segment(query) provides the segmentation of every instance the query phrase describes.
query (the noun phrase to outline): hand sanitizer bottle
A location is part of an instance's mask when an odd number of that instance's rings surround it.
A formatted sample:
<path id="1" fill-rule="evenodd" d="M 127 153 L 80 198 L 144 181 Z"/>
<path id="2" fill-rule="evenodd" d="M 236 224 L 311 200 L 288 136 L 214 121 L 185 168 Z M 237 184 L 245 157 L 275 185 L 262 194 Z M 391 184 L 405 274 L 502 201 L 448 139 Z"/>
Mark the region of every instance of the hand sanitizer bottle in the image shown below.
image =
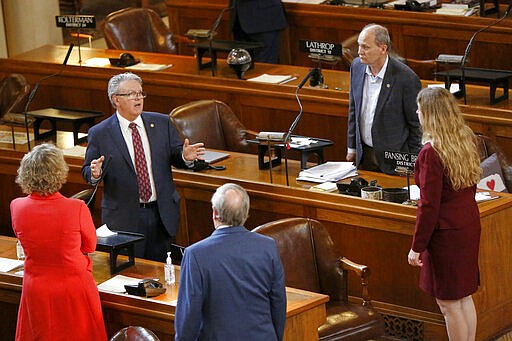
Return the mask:
<path id="1" fill-rule="evenodd" d="M 171 254 L 171 252 L 167 252 L 168 257 L 167 255 L 166 263 L 164 266 L 164 270 L 165 282 L 169 285 L 171 285 L 175 283 L 175 276 L 174 267 L 172 263 Z"/>
<path id="2" fill-rule="evenodd" d="M 24 260 L 25 259 L 25 255 L 24 250 L 18 238 L 16 245 L 17 258 L 20 260 Z"/>

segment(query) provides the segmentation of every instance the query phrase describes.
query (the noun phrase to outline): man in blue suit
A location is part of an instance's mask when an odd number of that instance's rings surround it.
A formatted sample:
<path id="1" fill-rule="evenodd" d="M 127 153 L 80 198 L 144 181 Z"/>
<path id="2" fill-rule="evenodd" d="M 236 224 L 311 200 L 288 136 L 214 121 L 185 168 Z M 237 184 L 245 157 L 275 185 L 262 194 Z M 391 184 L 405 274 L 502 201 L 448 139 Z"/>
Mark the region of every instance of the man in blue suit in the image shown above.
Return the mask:
<path id="1" fill-rule="evenodd" d="M 410 68 L 401 62 L 389 56 L 389 51 L 391 43 L 388 31 L 385 27 L 374 24 L 368 24 L 361 32 L 358 38 L 359 47 L 358 51 L 359 55 L 352 63 L 350 71 L 350 95 L 348 123 L 347 161 L 354 161 L 358 167 L 367 170 L 384 172 L 390 174 L 394 174 L 394 166 L 384 163 L 384 151 L 393 151 L 418 153 L 421 148 L 421 131 L 417 112 L 416 96 L 421 88 L 420 79 Z"/>
<path id="2" fill-rule="evenodd" d="M 249 196 L 243 188 L 234 184 L 227 183 L 218 188 L 211 199 L 215 230 L 211 236 L 186 248 L 181 265 L 180 283 L 175 318 L 175 340 L 183 341 L 194 340 L 225 340 L 264 341 L 282 340 L 286 317 L 286 298 L 284 272 L 274 240 L 268 237 L 247 230 L 243 225 L 248 217 L 249 207 Z"/>
<path id="3" fill-rule="evenodd" d="M 108 86 L 108 96 L 116 111 L 113 115 L 89 129 L 87 150 L 82 170 L 83 176 L 88 183 L 94 184 L 102 179 L 104 183 L 102 203 L 102 220 L 110 229 L 142 233 L 145 237 L 144 242 L 136 243 L 135 256 L 160 261 L 164 261 L 179 226 L 179 204 L 180 198 L 173 182 L 171 166 L 186 168 L 204 153 L 203 143 L 191 145 L 187 139 L 181 143 L 178 133 L 167 115 L 143 111 L 145 94 L 142 89 L 142 79 L 136 75 L 128 72 L 111 77 Z M 139 168 L 135 161 L 136 155 L 144 160 L 144 168 Z M 138 134 L 141 148 L 134 148 L 135 138 Z M 141 185 L 141 174 L 145 174 L 145 183 Z M 105 174 L 101 174 L 103 163 L 105 167 Z M 140 189 L 144 187 L 146 191 L 144 196 Z"/>
<path id="4" fill-rule="evenodd" d="M 279 60 L 279 56 L 281 37 L 281 33 L 287 26 L 287 22 L 283 6 L 280 0 L 231 0 L 229 6 L 233 8 L 231 18 L 231 26 L 235 40 L 259 42 L 263 43 L 264 47 L 255 51 L 255 61 L 278 64 Z"/>

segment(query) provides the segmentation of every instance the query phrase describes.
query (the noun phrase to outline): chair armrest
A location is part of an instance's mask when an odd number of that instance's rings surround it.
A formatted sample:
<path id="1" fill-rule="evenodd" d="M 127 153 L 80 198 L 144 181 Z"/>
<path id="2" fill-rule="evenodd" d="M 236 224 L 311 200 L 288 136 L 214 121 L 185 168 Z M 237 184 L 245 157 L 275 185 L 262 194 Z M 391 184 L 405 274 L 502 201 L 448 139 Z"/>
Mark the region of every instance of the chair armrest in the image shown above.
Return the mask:
<path id="1" fill-rule="evenodd" d="M 251 130 L 245 129 L 246 134 L 250 136 L 252 138 L 256 138 L 256 137 L 258 134 L 258 132 Z"/>
<path id="2" fill-rule="evenodd" d="M 339 258 L 340 267 L 344 270 L 348 271 L 349 270 L 353 271 L 359 276 L 361 280 L 362 290 L 363 307 L 371 308 L 371 300 L 370 296 L 368 292 L 368 279 L 370 275 L 370 269 L 368 266 L 356 263 L 344 257 Z"/>
<path id="3" fill-rule="evenodd" d="M 172 37 L 172 41 L 173 41 L 178 44 L 193 44 L 194 42 L 195 41 L 191 39 L 185 36 L 184 36 L 177 34 L 173 34 Z"/>

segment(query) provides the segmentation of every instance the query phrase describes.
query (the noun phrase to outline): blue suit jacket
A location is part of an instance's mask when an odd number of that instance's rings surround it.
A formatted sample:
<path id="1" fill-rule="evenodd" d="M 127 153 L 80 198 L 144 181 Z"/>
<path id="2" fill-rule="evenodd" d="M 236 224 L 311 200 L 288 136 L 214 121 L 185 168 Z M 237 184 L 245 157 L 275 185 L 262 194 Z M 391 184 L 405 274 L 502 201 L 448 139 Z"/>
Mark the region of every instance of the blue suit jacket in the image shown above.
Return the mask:
<path id="1" fill-rule="evenodd" d="M 235 6 L 231 18 L 231 25 L 233 25 L 235 16 L 238 16 L 240 24 L 244 32 L 250 34 L 274 31 L 281 30 L 287 27 L 287 22 L 283 6 L 281 0 L 230 0 L 230 6 Z"/>
<path id="2" fill-rule="evenodd" d="M 384 151 L 397 151 L 413 153 L 418 153 L 421 148 L 421 138 L 422 134 L 417 113 L 416 97 L 421 88 L 421 83 L 418 77 L 408 66 L 397 60 L 389 57 L 388 65 L 384 77 L 376 107 L 372 130 L 373 147 L 381 169 L 384 172 L 390 174 L 394 173 L 394 168 L 384 163 Z M 350 71 L 350 98 L 347 137 L 348 135 L 347 147 L 356 149 L 356 165 L 360 165 L 362 153 L 362 145 L 360 133 L 360 123 L 366 64 L 361 63 L 359 56 L 353 61 Z"/>
<path id="3" fill-rule="evenodd" d="M 175 340 L 223 340 L 265 341 L 282 340 L 286 317 L 286 298 L 284 272 L 274 239 L 249 231 L 244 226 L 216 229 L 211 236 L 191 246 L 187 247 L 181 264 L 181 274 L 175 320 Z"/>
<path id="4" fill-rule="evenodd" d="M 106 160 L 111 157 L 109 168 L 105 174 L 102 204 L 102 220 L 112 229 L 137 232 L 139 205 L 139 194 L 136 173 L 120 128 L 117 114 L 113 115 L 89 129 L 87 150 L 82 172 L 83 176 L 88 183 L 91 179 L 90 164 L 92 160 L 104 155 Z M 166 229 L 171 236 L 175 236 L 179 223 L 179 196 L 173 183 L 171 165 L 184 168 L 186 167 L 182 157 L 182 143 L 178 134 L 167 115 L 149 112 L 145 112 L 141 114 L 150 144 L 153 176 L 155 183 L 158 207 L 161 219 Z"/>

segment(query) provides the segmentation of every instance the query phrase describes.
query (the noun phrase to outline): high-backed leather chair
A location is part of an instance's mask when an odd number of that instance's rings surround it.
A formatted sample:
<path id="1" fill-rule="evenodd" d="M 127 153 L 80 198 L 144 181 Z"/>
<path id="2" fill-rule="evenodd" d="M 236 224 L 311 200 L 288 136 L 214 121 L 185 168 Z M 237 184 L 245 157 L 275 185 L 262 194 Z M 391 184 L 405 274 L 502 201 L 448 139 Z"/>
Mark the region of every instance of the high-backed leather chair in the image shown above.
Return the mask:
<path id="1" fill-rule="evenodd" d="M 159 341 L 160 339 L 150 330 L 146 328 L 138 326 L 130 326 L 120 329 L 115 335 L 110 338 L 110 341 Z"/>
<path id="2" fill-rule="evenodd" d="M 284 268 L 286 285 L 292 287 L 328 295 L 330 299 L 326 305 L 327 313 L 327 322 L 319 328 L 319 334 L 320 340 L 369 340 L 384 335 L 384 323 L 380 314 L 372 309 L 367 287 L 367 283 L 370 271 L 367 266 L 354 263 L 343 257 L 334 249 L 333 241 L 325 227 L 318 221 L 306 218 L 289 218 L 268 223 L 257 227 L 252 231 L 272 237 L 276 242 Z M 348 301 L 348 291 L 347 270 L 353 270 L 361 278 L 363 304 L 353 304 Z"/>
<path id="3" fill-rule="evenodd" d="M 157 13 L 151 9 L 147 8 L 125 8 L 107 15 L 103 24 L 103 32 L 106 43 L 109 49 L 128 50 L 148 52 L 169 53 L 175 54 L 177 50 L 173 35 Z"/>
<path id="4" fill-rule="evenodd" d="M 388 54 L 392 57 L 399 60 L 410 67 L 421 79 L 435 79 L 435 74 L 438 69 L 437 61 L 432 59 L 426 60 L 422 60 L 402 57 L 392 46 Z M 350 69 L 351 63 L 358 55 L 358 33 L 348 38 L 342 42 L 342 61 L 346 69 Z"/>
<path id="5" fill-rule="evenodd" d="M 23 111 L 24 99 L 28 94 L 30 87 L 24 76 L 20 74 L 11 74 L 0 80 L 0 124 L 10 126 L 12 134 L 12 145 L 15 150 L 15 140 L 14 127 L 18 126 L 25 127 L 25 117 L 22 113 Z M 28 118 L 27 123 L 29 124 L 33 122 L 33 118 Z"/>
<path id="6" fill-rule="evenodd" d="M 203 142 L 207 148 L 247 153 L 251 149 L 247 141 L 247 134 L 255 134 L 246 129 L 228 105 L 220 101 L 214 100 L 199 100 L 177 107 L 171 111 L 170 117 L 176 128 L 183 138 L 188 138 L 190 143 Z"/>
<path id="7" fill-rule="evenodd" d="M 71 198 L 79 199 L 83 201 L 87 204 L 91 214 L 92 217 L 94 212 L 95 198 L 95 194 L 94 189 L 90 188 L 81 191 L 71 196 Z"/>

